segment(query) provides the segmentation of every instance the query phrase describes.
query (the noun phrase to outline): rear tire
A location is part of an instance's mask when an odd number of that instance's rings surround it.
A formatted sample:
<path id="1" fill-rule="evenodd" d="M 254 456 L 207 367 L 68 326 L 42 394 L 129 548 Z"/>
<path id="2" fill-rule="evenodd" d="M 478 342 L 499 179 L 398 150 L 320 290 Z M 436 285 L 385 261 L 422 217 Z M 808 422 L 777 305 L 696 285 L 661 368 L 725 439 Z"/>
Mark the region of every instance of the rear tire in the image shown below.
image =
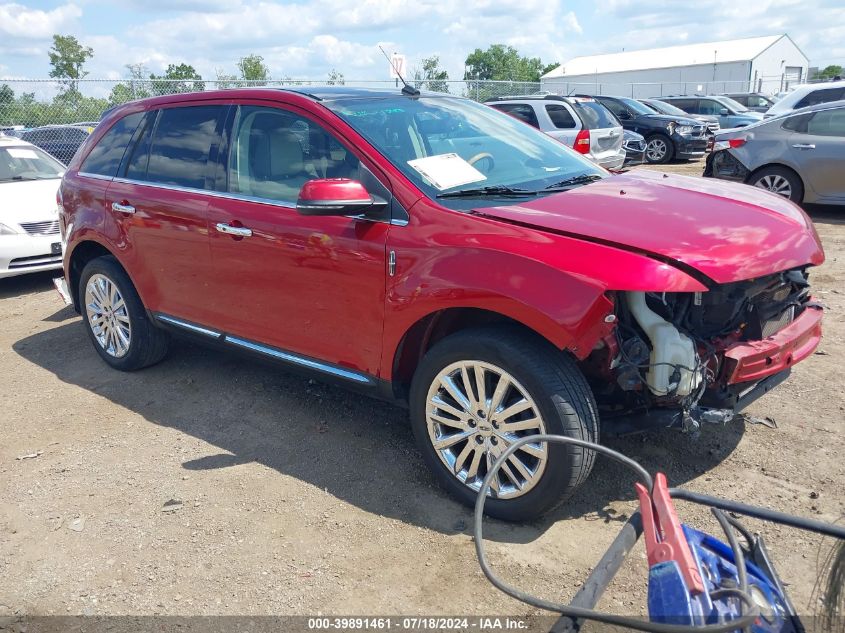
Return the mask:
<path id="1" fill-rule="evenodd" d="M 596 405 L 588 384 L 572 358 L 538 337 L 515 328 L 497 327 L 461 331 L 438 342 L 424 357 L 413 378 L 410 396 L 412 428 L 425 461 L 441 485 L 465 505 L 475 504 L 478 489 L 492 462 L 515 438 L 540 433 L 559 434 L 595 442 L 599 439 L 599 423 Z M 527 452 L 519 449 L 494 480 L 494 487 L 499 489 L 487 501 L 485 508 L 488 515 L 510 521 L 522 521 L 536 518 L 563 502 L 585 481 L 593 466 L 596 453 L 580 447 L 555 444 L 529 444 Z"/>
<path id="2" fill-rule="evenodd" d="M 797 173 L 788 168 L 775 166 L 772 166 L 763 168 L 751 175 L 747 184 L 770 191 L 799 204 L 803 201 L 804 191 L 803 183 Z"/>
<path id="3" fill-rule="evenodd" d="M 654 134 L 646 138 L 646 161 L 651 164 L 664 164 L 669 162 L 674 157 L 675 149 L 672 140 L 663 134 Z"/>
<path id="4" fill-rule="evenodd" d="M 127 274 L 113 256 L 102 256 L 94 259 L 87 263 L 82 272 L 78 289 L 78 298 L 85 327 L 95 349 L 102 359 L 113 368 L 123 371 L 132 371 L 157 363 L 166 355 L 169 339 L 167 333 L 155 326 L 150 320 L 138 294 Z"/>

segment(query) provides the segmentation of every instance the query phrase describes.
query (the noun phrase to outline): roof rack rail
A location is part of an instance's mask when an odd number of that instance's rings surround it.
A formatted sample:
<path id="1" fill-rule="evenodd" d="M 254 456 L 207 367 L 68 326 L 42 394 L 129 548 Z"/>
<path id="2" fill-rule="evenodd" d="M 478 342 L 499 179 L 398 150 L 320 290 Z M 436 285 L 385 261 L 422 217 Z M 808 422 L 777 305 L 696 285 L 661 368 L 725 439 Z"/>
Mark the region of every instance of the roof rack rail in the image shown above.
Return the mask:
<path id="1" fill-rule="evenodd" d="M 492 97 L 485 101 L 489 102 L 515 100 L 546 100 L 565 101 L 565 97 L 557 94 L 535 94 L 531 95 L 507 95 Z"/>

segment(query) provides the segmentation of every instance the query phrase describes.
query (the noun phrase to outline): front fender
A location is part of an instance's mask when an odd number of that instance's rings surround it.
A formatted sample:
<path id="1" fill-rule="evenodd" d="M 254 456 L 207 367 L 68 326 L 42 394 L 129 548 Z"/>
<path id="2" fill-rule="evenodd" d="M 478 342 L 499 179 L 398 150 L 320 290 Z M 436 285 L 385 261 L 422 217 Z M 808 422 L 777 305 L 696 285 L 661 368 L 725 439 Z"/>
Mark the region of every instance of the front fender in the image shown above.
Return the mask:
<path id="1" fill-rule="evenodd" d="M 479 308 L 504 315 L 534 330 L 560 349 L 566 349 L 585 359 L 600 338 L 613 328 L 605 319 L 614 309 L 606 291 L 705 291 L 706 287 L 679 269 L 646 256 L 605 245 L 501 223 L 480 217 L 460 214 L 465 227 L 450 226 L 452 230 L 443 233 L 429 232 L 425 247 L 403 238 L 405 227 L 391 230 L 390 247 L 396 254 L 396 273 L 388 282 L 384 339 L 386 356 L 390 355 L 413 325 L 428 315 L 449 308 Z"/>

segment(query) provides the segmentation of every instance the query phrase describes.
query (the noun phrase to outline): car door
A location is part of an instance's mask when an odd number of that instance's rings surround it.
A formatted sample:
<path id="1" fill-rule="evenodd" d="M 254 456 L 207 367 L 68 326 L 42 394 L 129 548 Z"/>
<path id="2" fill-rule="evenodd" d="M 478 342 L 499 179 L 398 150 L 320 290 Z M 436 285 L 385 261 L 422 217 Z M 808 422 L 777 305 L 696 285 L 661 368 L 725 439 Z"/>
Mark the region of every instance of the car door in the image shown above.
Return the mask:
<path id="1" fill-rule="evenodd" d="M 574 147 L 575 140 L 581 127 L 574 113 L 563 103 L 547 103 L 544 108 L 550 127 L 547 134 L 561 141 L 569 147 Z"/>
<path id="2" fill-rule="evenodd" d="M 128 269 L 147 307 L 165 318 L 176 318 L 197 324 L 212 324 L 213 313 L 209 296 L 209 281 L 212 274 L 207 221 L 208 192 L 214 169 L 209 157 L 216 154 L 228 106 L 202 102 L 189 106 L 168 107 L 149 113 L 138 129 L 123 159 L 118 176 L 111 183 L 106 194 L 106 212 L 110 214 L 118 233 L 127 245 Z"/>
<path id="3" fill-rule="evenodd" d="M 350 146 L 333 131 L 300 110 L 243 103 L 233 117 L 230 145 L 222 165 L 221 196 L 212 199 L 209 210 L 210 244 L 215 271 L 212 290 L 220 329 L 235 336 L 227 338 L 231 343 L 275 356 L 292 354 L 327 362 L 334 369 L 319 368 L 336 374 L 341 366 L 376 376 L 379 372 L 387 270 L 385 250 L 389 224 L 349 216 L 301 216 L 295 208 L 300 188 L 307 181 L 318 178 L 349 178 L 362 181 L 371 193 L 389 198 L 389 190 L 367 169 Z"/>
<path id="4" fill-rule="evenodd" d="M 816 112 L 789 138 L 791 155 L 799 168 L 799 173 L 806 184 L 821 198 L 833 201 L 845 201 L 845 140 L 845 108 L 833 108 Z"/>

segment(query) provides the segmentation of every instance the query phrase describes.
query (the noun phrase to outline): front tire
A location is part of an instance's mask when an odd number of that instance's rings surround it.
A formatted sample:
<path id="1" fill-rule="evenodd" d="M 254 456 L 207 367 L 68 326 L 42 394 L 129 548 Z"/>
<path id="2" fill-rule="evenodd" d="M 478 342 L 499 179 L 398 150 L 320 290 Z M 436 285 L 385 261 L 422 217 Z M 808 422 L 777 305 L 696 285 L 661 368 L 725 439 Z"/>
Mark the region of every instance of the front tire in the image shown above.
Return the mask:
<path id="1" fill-rule="evenodd" d="M 656 134 L 649 136 L 646 140 L 646 159 L 649 164 L 664 164 L 669 162 L 673 157 L 675 152 L 672 140 L 664 135 L 660 134 Z"/>
<path id="2" fill-rule="evenodd" d="M 412 428 L 424 459 L 441 485 L 463 503 L 472 507 L 487 470 L 506 447 L 517 438 L 542 433 L 559 434 L 595 442 L 600 434 L 595 400 L 585 379 L 571 358 L 534 335 L 510 328 L 484 328 L 459 332 L 440 341 L 426 354 L 414 376 L 410 396 Z M 593 465 L 595 452 L 576 446 L 529 444 L 516 452 L 497 474 L 485 507 L 488 515 L 510 521 L 522 521 L 536 518 L 566 500 L 587 477 Z"/>
<path id="3" fill-rule="evenodd" d="M 767 190 L 777 194 L 799 204 L 803 201 L 804 190 L 802 181 L 798 175 L 793 171 L 786 168 L 773 166 L 764 168 L 755 173 L 749 178 L 748 183 L 753 186 Z"/>
<path id="4" fill-rule="evenodd" d="M 150 320 L 133 284 L 124 270 L 112 256 L 104 256 L 92 260 L 83 268 L 78 289 L 79 304 L 82 309 L 83 323 L 95 349 L 102 359 L 113 368 L 123 371 L 132 371 L 157 363 L 166 355 L 169 339 L 167 333 L 156 327 Z"/>

